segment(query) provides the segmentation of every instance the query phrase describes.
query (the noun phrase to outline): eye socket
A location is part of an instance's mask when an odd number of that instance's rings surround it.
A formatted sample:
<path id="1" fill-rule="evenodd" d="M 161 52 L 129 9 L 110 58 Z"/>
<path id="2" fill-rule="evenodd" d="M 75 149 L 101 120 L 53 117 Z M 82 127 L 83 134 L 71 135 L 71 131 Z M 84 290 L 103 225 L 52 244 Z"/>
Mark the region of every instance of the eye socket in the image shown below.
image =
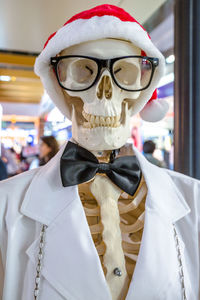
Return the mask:
<path id="1" fill-rule="evenodd" d="M 97 65 L 94 61 L 87 59 L 79 59 L 75 61 L 70 65 L 70 74 L 73 79 L 74 80 L 78 83 L 86 83 L 91 82 L 96 75 L 98 70 Z"/>
<path id="2" fill-rule="evenodd" d="M 73 89 L 78 90 L 81 88 L 86 88 L 90 86 L 96 78 L 98 70 L 98 66 L 96 62 L 91 59 L 79 57 L 65 57 L 67 58 L 62 58 L 58 63 L 57 68 L 57 72 L 59 79 L 59 80 L 63 87 L 67 88 L 68 89 Z"/>
<path id="3" fill-rule="evenodd" d="M 127 85 L 133 85 L 135 82 L 137 78 L 139 72 L 139 68 L 134 64 L 124 59 L 116 62 L 113 67 L 114 67 L 113 73 L 114 73 L 116 80 L 120 83 Z"/>
<path id="4" fill-rule="evenodd" d="M 149 84 L 151 78 L 152 70 L 152 66 L 151 62 L 147 59 L 144 59 L 140 57 L 126 57 L 128 58 L 123 58 L 116 61 L 113 65 L 113 74 L 116 81 L 122 88 L 126 88 L 130 89 L 137 90 L 144 88 Z"/>

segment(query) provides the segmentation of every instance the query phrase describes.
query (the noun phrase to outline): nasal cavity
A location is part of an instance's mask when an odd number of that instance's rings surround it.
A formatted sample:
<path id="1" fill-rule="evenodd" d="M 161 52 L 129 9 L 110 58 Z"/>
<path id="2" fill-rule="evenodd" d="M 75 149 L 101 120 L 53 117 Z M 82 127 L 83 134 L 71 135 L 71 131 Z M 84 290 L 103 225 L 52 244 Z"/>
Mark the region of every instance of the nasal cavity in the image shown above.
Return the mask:
<path id="1" fill-rule="evenodd" d="M 97 96 L 100 100 L 101 99 L 104 97 L 108 100 L 110 100 L 112 97 L 112 89 L 111 80 L 109 76 L 105 75 L 101 78 L 101 79 L 98 85 L 97 92 Z"/>

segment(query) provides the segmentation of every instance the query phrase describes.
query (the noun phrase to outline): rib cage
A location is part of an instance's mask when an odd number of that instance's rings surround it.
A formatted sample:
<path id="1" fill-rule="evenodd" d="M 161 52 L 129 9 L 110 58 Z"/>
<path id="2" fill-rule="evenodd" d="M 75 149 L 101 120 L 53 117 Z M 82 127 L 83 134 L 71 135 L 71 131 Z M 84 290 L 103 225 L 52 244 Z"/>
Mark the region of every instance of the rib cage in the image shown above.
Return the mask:
<path id="1" fill-rule="evenodd" d="M 105 262 L 106 244 L 103 238 L 103 232 L 104 228 L 103 221 L 101 218 L 101 209 L 102 209 L 91 192 L 91 182 L 79 185 L 79 193 L 85 212 L 92 237 L 101 261 L 102 267 L 113 297 L 113 300 L 124 300 L 135 268 L 135 267 L 140 247 L 142 237 L 144 222 L 145 201 L 147 190 L 144 179 L 142 178 L 139 188 L 133 197 L 123 192 L 118 199 L 118 212 L 120 219 L 120 224 L 119 224 L 121 236 L 121 244 L 123 251 L 123 258 L 125 262 L 125 267 L 127 275 L 126 284 L 124 280 L 124 288 L 121 294 L 117 296 L 116 292 L 112 293 L 113 286 L 109 283 L 109 279 L 107 275 L 107 269 L 109 266 L 109 262 Z M 117 283 L 113 283 L 115 288 L 116 284 Z"/>

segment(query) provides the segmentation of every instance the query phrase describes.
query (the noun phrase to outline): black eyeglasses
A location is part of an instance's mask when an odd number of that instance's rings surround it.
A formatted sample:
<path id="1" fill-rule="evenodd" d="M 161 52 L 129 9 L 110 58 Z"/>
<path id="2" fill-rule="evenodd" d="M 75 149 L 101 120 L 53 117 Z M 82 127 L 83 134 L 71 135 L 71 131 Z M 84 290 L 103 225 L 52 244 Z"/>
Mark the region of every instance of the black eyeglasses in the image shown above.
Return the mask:
<path id="1" fill-rule="evenodd" d="M 99 79 L 104 69 L 109 70 L 112 78 L 116 85 L 123 90 L 132 92 L 141 91 L 148 88 L 152 80 L 155 69 L 159 63 L 159 59 L 145 56 L 126 56 L 109 59 L 100 59 L 93 57 L 77 55 L 70 55 L 66 56 L 51 57 L 51 63 L 54 69 L 59 85 L 66 90 L 73 91 L 85 91 L 92 87 Z"/>

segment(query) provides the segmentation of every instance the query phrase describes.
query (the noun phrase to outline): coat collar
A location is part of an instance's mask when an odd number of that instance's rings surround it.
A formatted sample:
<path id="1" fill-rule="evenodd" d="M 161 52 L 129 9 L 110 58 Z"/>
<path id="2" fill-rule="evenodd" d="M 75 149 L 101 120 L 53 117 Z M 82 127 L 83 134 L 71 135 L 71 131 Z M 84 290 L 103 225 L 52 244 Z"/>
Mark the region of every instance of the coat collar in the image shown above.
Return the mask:
<path id="1" fill-rule="evenodd" d="M 71 201 L 78 196 L 78 191 L 76 186 L 68 187 L 63 187 L 62 185 L 60 173 L 60 159 L 62 154 L 64 150 L 65 144 L 59 151 L 45 166 L 39 167 L 37 172 L 28 188 L 23 201 L 21 208 L 21 212 L 28 217 L 37 221 L 41 223 L 49 226 L 54 219 L 58 216 L 63 209 L 69 205 Z M 71 197 L 67 196 L 70 195 Z"/>
<path id="2" fill-rule="evenodd" d="M 173 223 L 180 219 L 189 213 L 190 209 L 184 198 L 180 192 L 177 188 L 169 174 L 172 171 L 167 171 L 166 169 L 158 167 L 147 161 L 145 157 L 134 147 L 134 151 L 139 161 L 142 171 L 147 187 L 148 192 L 147 196 L 147 200 L 146 207 L 154 210 L 164 217 L 169 221 Z"/>
<path id="3" fill-rule="evenodd" d="M 100 300 L 111 300 L 111 295 L 103 272 L 98 254 L 94 245 L 85 214 L 78 193 L 77 186 L 69 187 L 62 187 L 60 173 L 60 158 L 64 149 L 64 145 L 57 155 L 47 164 L 38 170 L 26 192 L 21 208 L 21 212 L 28 217 L 47 225 L 46 244 L 42 271 L 43 275 L 54 289 L 58 291 L 63 297 L 62 299 L 79 300 L 95 299 Z M 178 273 L 177 255 L 174 240 L 172 224 L 187 214 L 190 210 L 183 197 L 177 189 L 167 171 L 152 165 L 134 148 L 142 170 L 147 186 L 148 191 L 146 202 L 145 225 L 139 254 L 135 269 L 126 300 L 135 300 L 140 299 L 147 300 L 181 299 L 180 279 Z M 37 238 L 26 251 L 33 265 L 37 259 L 39 238 Z M 32 276 L 31 281 L 34 282 L 34 273 L 31 269 L 26 271 Z M 169 292 L 168 286 L 172 287 Z"/>
<path id="4" fill-rule="evenodd" d="M 38 168 L 38 170 L 26 192 L 21 208 L 21 212 L 25 215 L 43 224 L 50 225 L 53 220 L 58 216 L 61 211 L 71 203 L 74 199 L 79 198 L 77 186 L 67 187 L 62 186 L 60 174 L 60 158 L 66 145 L 64 145 L 53 159 L 48 162 L 45 166 Z M 190 210 L 186 202 L 180 192 L 177 188 L 166 170 L 158 167 L 148 162 L 140 152 L 134 147 L 134 151 L 139 161 L 147 186 L 148 194 L 146 208 L 148 208 L 156 211 L 172 223 L 175 222 L 186 215 Z"/>

